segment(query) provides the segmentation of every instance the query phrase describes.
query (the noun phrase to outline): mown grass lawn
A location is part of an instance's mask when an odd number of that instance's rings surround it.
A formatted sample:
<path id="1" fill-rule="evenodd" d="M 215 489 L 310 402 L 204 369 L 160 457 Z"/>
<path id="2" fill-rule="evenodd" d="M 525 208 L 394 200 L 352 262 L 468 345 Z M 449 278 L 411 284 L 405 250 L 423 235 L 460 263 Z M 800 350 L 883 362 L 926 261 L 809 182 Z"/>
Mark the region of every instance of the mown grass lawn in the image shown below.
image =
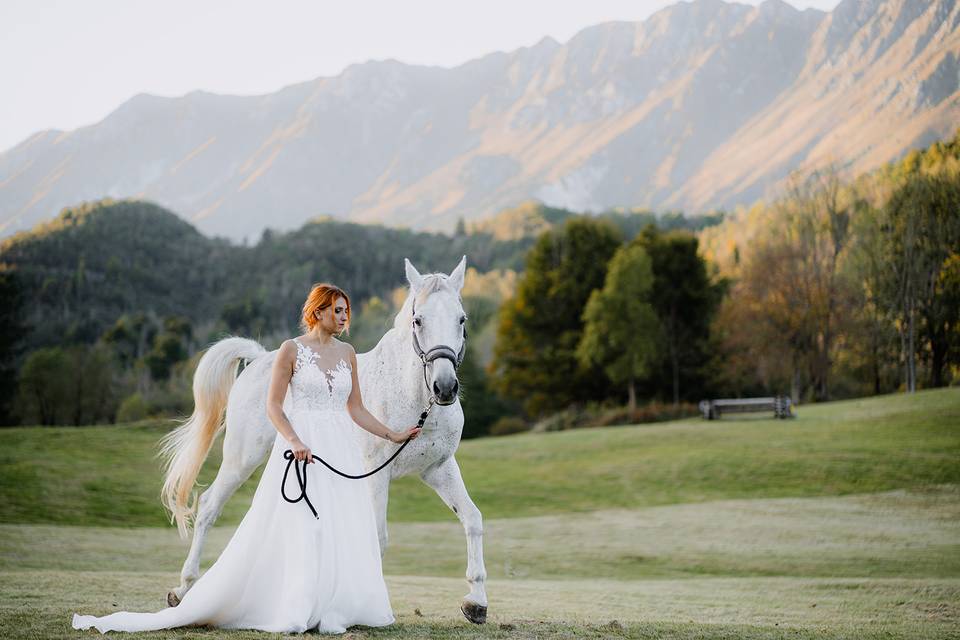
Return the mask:
<path id="1" fill-rule="evenodd" d="M 432 494 L 413 480 L 397 482 L 391 495 L 391 541 L 384 567 L 398 624 L 384 629 L 352 628 L 346 637 L 367 638 L 960 638 L 960 391 L 945 390 L 799 408 L 797 421 L 750 419 L 709 423 L 696 420 L 538 435 L 532 434 L 464 442 L 458 455 L 470 490 L 485 516 L 485 557 L 489 576 L 490 618 L 481 628 L 464 621 L 456 607 L 466 590 L 463 529 Z M 165 520 L 157 500 L 160 474 L 152 455 L 162 424 L 79 428 L 0 430 L 0 638 L 94 638 L 100 634 L 69 629 L 70 614 L 160 609 L 167 589 L 174 585 L 187 548 Z M 252 479 L 233 501 L 210 538 L 202 563 L 208 567 L 228 540 L 256 485 Z M 180 629 L 143 635 L 152 638 L 249 638 L 282 637 L 259 632 Z M 203 476 L 209 482 L 219 457 L 216 447 Z"/>
<path id="2" fill-rule="evenodd" d="M 469 491 L 486 518 L 502 518 L 732 499 L 840 495 L 960 483 L 960 390 L 950 389 L 800 407 L 797 420 L 750 419 L 708 422 L 697 419 L 649 425 L 580 430 L 550 434 L 524 434 L 463 442 L 457 454 Z M 122 526 L 163 526 L 167 521 L 158 500 L 161 474 L 154 452 L 166 425 L 0 429 L 0 522 Z M 437 497 L 416 478 L 395 482 L 390 495 L 390 521 L 446 521 L 451 516 Z M 258 478 L 249 480 L 225 509 L 220 523 L 236 524 L 248 506 Z M 210 483 L 218 467 L 220 448 L 216 442 L 201 476 L 201 483 Z"/>

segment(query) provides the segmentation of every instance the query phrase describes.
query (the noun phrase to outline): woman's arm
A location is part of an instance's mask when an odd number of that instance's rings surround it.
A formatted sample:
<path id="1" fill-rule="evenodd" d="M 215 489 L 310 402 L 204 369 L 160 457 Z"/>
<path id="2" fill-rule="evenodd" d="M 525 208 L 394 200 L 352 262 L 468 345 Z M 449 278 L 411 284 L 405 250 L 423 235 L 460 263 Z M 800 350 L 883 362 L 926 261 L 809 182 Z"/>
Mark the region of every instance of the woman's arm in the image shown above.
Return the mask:
<path id="1" fill-rule="evenodd" d="M 294 456 L 297 460 L 304 460 L 308 463 L 312 462 L 311 451 L 299 438 L 283 410 L 283 403 L 293 372 L 293 368 L 296 361 L 296 345 L 288 339 L 281 346 L 272 367 L 270 381 L 267 394 L 266 409 L 267 415 L 277 430 L 291 445 Z"/>
<path id="2" fill-rule="evenodd" d="M 420 432 L 420 427 L 414 427 L 402 432 L 394 431 L 382 423 L 366 409 L 363 403 L 358 377 L 358 365 L 355 352 L 352 346 L 348 344 L 352 371 L 352 390 L 347 402 L 348 412 L 355 423 L 369 432 L 398 444 L 410 439 L 415 439 Z"/>

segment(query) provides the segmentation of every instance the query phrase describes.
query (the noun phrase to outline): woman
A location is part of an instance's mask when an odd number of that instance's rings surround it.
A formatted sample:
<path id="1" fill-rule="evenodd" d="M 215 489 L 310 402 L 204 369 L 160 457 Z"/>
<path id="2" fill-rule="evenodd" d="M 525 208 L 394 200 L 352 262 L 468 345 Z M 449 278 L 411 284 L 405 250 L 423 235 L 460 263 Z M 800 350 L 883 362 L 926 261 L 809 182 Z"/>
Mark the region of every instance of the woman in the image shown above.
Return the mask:
<path id="1" fill-rule="evenodd" d="M 348 328 L 351 315 L 349 296 L 331 284 L 315 284 L 303 306 L 302 325 L 306 334 L 282 343 L 273 364 L 267 398 L 267 412 L 278 433 L 250 508 L 218 560 L 184 596 L 179 606 L 154 613 L 121 612 L 101 617 L 73 615 L 74 629 L 96 628 L 100 631 L 144 631 L 191 625 L 257 629 L 274 632 L 301 632 L 316 628 L 321 632 L 342 633 L 349 625 L 384 626 L 394 622 L 381 567 L 380 552 L 371 498 L 365 481 L 345 479 L 312 462 L 313 451 L 336 468 L 353 475 L 364 471 L 355 425 L 398 444 L 418 436 L 418 427 L 395 433 L 365 409 L 358 384 L 356 355 L 352 346 L 333 337 Z M 309 501 L 288 502 L 281 495 L 286 450 L 292 451 L 291 466 L 303 462 Z M 283 412 L 283 402 L 289 385 L 293 407 L 289 417 Z"/>

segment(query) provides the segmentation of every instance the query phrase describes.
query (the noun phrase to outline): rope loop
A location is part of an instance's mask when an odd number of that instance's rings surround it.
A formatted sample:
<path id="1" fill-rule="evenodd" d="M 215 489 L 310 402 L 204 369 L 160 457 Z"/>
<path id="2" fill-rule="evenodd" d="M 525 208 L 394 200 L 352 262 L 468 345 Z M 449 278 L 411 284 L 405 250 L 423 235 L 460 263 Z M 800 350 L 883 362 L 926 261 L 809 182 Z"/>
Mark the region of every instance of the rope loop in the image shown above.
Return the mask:
<path id="1" fill-rule="evenodd" d="M 304 501 L 311 511 L 315 518 L 319 518 L 317 511 L 307 495 L 307 460 L 301 461 L 296 459 L 292 450 L 288 449 L 284 451 L 283 456 L 287 461 L 281 485 L 281 494 L 284 500 L 290 503 Z M 345 473 L 337 469 L 318 456 L 311 454 L 312 459 L 319 462 L 336 474 L 348 479 L 363 479 L 378 473 L 394 460 L 410 442 L 412 438 L 408 438 L 387 460 L 375 469 L 366 473 L 355 475 Z M 286 493 L 285 489 L 291 466 L 294 468 L 298 486 L 301 494 L 294 498 L 289 497 Z M 426 419 L 436 400 L 431 397 L 428 407 L 420 415 L 417 426 L 422 429 Z"/>

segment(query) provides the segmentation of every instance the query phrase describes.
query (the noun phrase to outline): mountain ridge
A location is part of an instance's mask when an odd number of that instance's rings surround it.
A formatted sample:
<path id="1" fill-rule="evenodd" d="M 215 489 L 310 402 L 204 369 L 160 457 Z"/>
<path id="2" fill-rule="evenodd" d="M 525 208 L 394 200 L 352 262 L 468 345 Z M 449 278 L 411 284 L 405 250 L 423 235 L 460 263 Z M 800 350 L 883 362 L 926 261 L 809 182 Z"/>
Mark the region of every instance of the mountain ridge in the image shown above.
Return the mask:
<path id="1" fill-rule="evenodd" d="M 98 123 L 70 131 L 41 131 L 0 155 L 0 236 L 28 227 L 77 202 L 105 197 L 150 199 L 178 212 L 206 233 L 253 239 L 266 227 L 288 230 L 317 215 L 420 229 L 451 230 L 460 218 L 471 222 L 534 198 L 552 206 L 594 211 L 618 207 L 677 208 L 696 213 L 745 204 L 770 194 L 791 170 L 833 163 L 855 175 L 935 140 L 949 136 L 960 117 L 960 13 L 955 0 L 844 0 L 831 12 L 797 9 L 782 0 L 768 0 L 757 7 L 715 0 L 696 0 L 668 6 L 641 22 L 608 22 L 585 28 L 563 44 L 547 37 L 528 47 L 488 54 L 453 67 L 410 65 L 391 59 L 350 65 L 338 76 L 317 78 L 257 96 L 227 96 L 200 91 L 170 98 L 138 93 Z"/>

